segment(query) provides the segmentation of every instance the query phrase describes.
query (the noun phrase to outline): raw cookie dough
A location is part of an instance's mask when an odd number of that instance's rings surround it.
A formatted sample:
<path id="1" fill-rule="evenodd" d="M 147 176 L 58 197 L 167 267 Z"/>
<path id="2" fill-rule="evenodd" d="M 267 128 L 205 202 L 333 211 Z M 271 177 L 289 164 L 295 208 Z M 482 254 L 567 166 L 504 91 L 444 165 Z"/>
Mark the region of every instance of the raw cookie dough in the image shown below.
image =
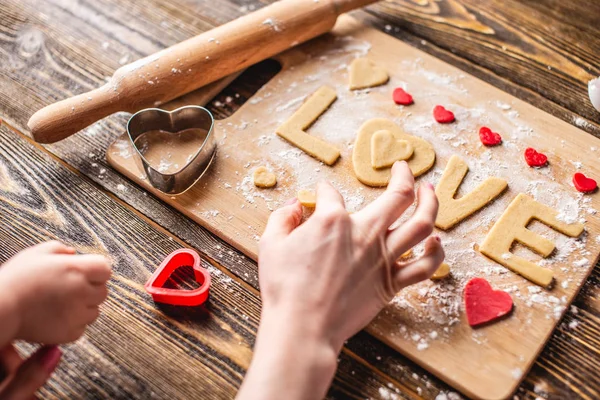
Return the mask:
<path id="1" fill-rule="evenodd" d="M 265 166 L 260 166 L 253 172 L 253 179 L 255 187 L 264 188 L 270 188 L 275 186 L 277 182 L 276 175 L 268 170 Z"/>
<path id="2" fill-rule="evenodd" d="M 435 226 L 443 230 L 447 230 L 483 207 L 503 192 L 508 186 L 506 180 L 495 177 L 490 177 L 483 182 L 474 190 L 460 198 L 456 199 L 454 197 L 460 185 L 468 171 L 468 166 L 459 156 L 452 156 L 449 161 L 443 174 L 436 188 L 436 192 L 439 202 L 439 208 Z"/>
<path id="3" fill-rule="evenodd" d="M 323 86 L 307 99 L 303 105 L 283 124 L 277 129 L 276 133 L 280 136 L 307 153 L 328 165 L 333 165 L 340 156 L 340 152 L 337 148 L 321 139 L 308 134 L 304 131 L 313 124 L 329 107 L 337 98 L 335 90 L 327 86 Z"/>
<path id="4" fill-rule="evenodd" d="M 443 279 L 449 275 L 450 273 L 450 268 L 448 264 L 446 263 L 442 263 L 438 269 L 433 274 L 430 279 L 433 280 L 439 280 Z"/>
<path id="5" fill-rule="evenodd" d="M 305 189 L 303 189 L 298 191 L 297 196 L 297 197 L 303 207 L 314 208 L 316 205 L 316 195 L 313 191 Z"/>
<path id="6" fill-rule="evenodd" d="M 372 61 L 367 58 L 356 58 L 351 64 L 349 68 L 349 84 L 350 90 L 364 89 L 381 85 L 387 83 L 389 76 L 387 72 L 382 68 L 378 66 Z"/>
<path id="7" fill-rule="evenodd" d="M 413 255 L 412 249 L 409 249 L 400 256 L 400 260 L 405 260 L 410 259 Z"/>
<path id="8" fill-rule="evenodd" d="M 401 128 L 391 121 L 386 119 L 371 119 L 363 124 L 360 129 L 355 142 L 352 157 L 354 171 L 359 181 L 369 186 L 378 187 L 386 186 L 391 176 L 391 169 L 374 169 L 371 163 L 371 138 L 377 131 L 386 130 L 392 133 L 396 140 L 406 140 L 413 148 L 413 155 L 406 161 L 414 176 L 418 176 L 429 170 L 433 165 L 435 161 L 435 153 L 433 147 L 426 141 L 420 138 L 404 133 Z"/>
<path id="9" fill-rule="evenodd" d="M 553 272 L 521 257 L 511 254 L 510 250 L 513 242 L 517 241 L 547 258 L 556 247 L 553 242 L 526 228 L 531 221 L 535 219 L 564 234 L 571 237 L 578 237 L 584 230 L 583 224 L 579 223 L 568 224 L 557 219 L 558 212 L 553 209 L 534 200 L 521 192 L 511 203 L 490 231 L 479 249 L 481 253 L 538 285 L 546 287 L 551 284 L 553 277 Z"/>
<path id="10" fill-rule="evenodd" d="M 371 139 L 371 163 L 374 168 L 379 169 L 393 166 L 395 161 L 408 160 L 412 155 L 414 150 L 409 142 L 405 140 L 397 140 L 388 130 L 382 130 L 374 133 Z"/>

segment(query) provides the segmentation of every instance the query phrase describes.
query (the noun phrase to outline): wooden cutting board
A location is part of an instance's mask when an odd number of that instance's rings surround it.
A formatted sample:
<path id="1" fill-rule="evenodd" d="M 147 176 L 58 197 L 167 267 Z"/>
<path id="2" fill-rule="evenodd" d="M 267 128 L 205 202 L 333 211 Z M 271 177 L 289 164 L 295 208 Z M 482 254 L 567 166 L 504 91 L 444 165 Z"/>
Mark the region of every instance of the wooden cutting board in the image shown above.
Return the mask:
<path id="1" fill-rule="evenodd" d="M 416 181 L 437 183 L 450 156 L 456 154 L 466 160 L 471 169 L 457 194 L 467 193 L 489 176 L 504 177 L 509 183 L 509 189 L 495 201 L 448 232 L 439 231 L 452 271 L 452 278 L 439 282 L 426 281 L 402 291 L 366 330 L 469 396 L 480 398 L 506 398 L 514 391 L 592 269 L 600 251 L 600 194 L 579 194 L 572 186 L 571 176 L 578 171 L 600 179 L 600 140 L 466 73 L 377 30 L 364 26 L 350 17 L 342 17 L 333 33 L 282 54 L 278 58 L 283 70 L 232 116 L 217 123 L 218 154 L 209 172 L 191 190 L 176 198 L 163 195 L 149 186 L 135 160 L 125 135 L 112 144 L 107 153 L 108 160 L 115 169 L 253 258 L 257 258 L 257 244 L 270 212 L 301 189 L 312 189 L 319 179 L 328 179 L 341 191 L 351 212 L 361 208 L 383 191 L 363 186 L 354 176 L 351 162 L 352 146 L 360 125 L 372 118 L 389 118 L 409 133 L 429 141 L 436 150 L 436 165 Z M 477 250 L 491 227 L 517 193 L 527 193 L 537 200 L 558 210 L 564 219 L 585 221 L 586 233 L 579 239 L 568 238 L 535 221 L 529 228 L 556 242 L 557 251 L 542 263 L 554 271 L 557 283 L 552 290 L 544 290 L 481 255 Z M 278 137 L 274 131 L 295 112 L 307 97 L 324 84 L 336 88 L 338 99 L 307 132 L 324 139 L 341 149 L 341 158 L 332 168 L 322 164 Z M 485 277 L 495 288 L 510 291 L 516 307 L 509 318 L 479 329 L 472 329 L 466 322 L 461 290 L 469 279 L 476 276 Z M 383 86 L 359 92 L 349 92 L 347 67 L 354 58 L 367 56 L 390 73 L 390 82 Z M 252 182 L 253 168 L 265 164 L 278 175 L 278 186 L 274 189 L 256 189 Z M 523 150 L 531 146 L 549 155 L 549 167 L 532 170 L 523 160 Z M 484 124 L 503 136 L 503 146 L 484 148 L 476 132 Z M 437 124 L 432 118 L 432 108 L 439 103 L 454 111 L 457 121 L 448 125 Z M 415 104 L 408 107 L 395 106 L 391 97 L 393 89 L 401 85 L 415 97 Z M 539 256 L 518 245 L 512 252 L 538 262 Z M 194 104 L 201 104 L 214 94 L 216 85 Z"/>

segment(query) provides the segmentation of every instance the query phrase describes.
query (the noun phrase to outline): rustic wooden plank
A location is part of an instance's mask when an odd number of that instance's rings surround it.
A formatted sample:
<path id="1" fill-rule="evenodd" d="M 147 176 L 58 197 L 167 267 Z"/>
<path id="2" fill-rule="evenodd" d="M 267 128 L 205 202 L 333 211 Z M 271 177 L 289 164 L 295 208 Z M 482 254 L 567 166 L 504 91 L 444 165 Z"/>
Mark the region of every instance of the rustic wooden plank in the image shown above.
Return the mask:
<path id="1" fill-rule="evenodd" d="M 96 85 L 118 65 L 120 60 L 146 54 L 135 48 L 144 37 L 133 31 L 113 37 L 98 32 L 93 23 L 79 24 L 73 16 L 68 17 L 69 24 L 63 24 L 65 17 L 45 15 L 46 5 L 39 2 L 26 9 L 16 2 L 0 4 L 0 15 L 3 21 L 0 28 L 0 61 L 3 67 L 9 62 L 26 67 L 36 63 L 43 63 L 34 79 L 27 78 L 31 72 L 9 76 L 4 68 L 0 88 L 0 114 L 14 125 L 23 127 L 29 115 L 40 106 L 57 99 Z M 103 138 L 84 138 L 65 145 L 63 149 L 51 149 L 104 186 L 190 243 L 194 243 L 217 258 L 218 253 L 230 269 L 246 279 L 255 279 L 255 270 L 252 263 L 229 256 L 230 249 L 222 252 L 217 246 L 223 246 L 193 224 L 187 222 L 153 199 L 146 200 L 142 192 L 129 186 L 127 182 L 109 172 L 99 173 L 103 168 L 101 150 L 119 132 L 123 121 L 123 117 L 115 122 L 108 122 L 87 135 Z M 427 51 L 510 92 L 527 101 L 568 121 L 577 121 L 577 114 L 511 81 L 511 67 L 506 66 L 504 75 L 498 75 L 489 69 L 472 63 L 464 53 L 453 54 L 454 43 L 461 43 L 471 38 L 455 37 L 451 47 L 431 45 L 429 41 L 422 45 L 420 35 L 405 31 L 394 33 L 417 47 L 424 46 Z M 202 2 L 197 2 L 194 11 L 181 13 L 171 20 L 170 13 L 179 9 L 179 2 L 155 2 L 141 6 L 146 10 L 167 8 L 162 14 L 148 13 L 142 18 L 137 15 L 145 10 L 131 10 L 132 5 L 127 2 L 122 6 L 113 2 L 111 7 L 120 10 L 115 19 L 142 24 L 151 32 L 161 31 L 156 40 L 165 45 L 171 44 L 169 35 L 183 35 L 197 33 L 207 11 L 202 8 Z M 36 46 L 28 47 L 24 28 L 40 28 L 46 32 L 57 29 L 57 25 L 68 25 L 68 33 L 51 35 L 49 49 L 35 51 Z M 223 23 L 229 16 L 217 12 L 210 18 L 217 23 Z M 521 71 L 521 78 L 532 82 L 538 79 L 536 74 Z M 577 3 L 574 7 L 580 10 L 590 10 L 591 1 Z M 442 37 L 445 33 L 439 28 L 448 23 L 444 17 L 434 24 Z M 62 54 L 58 50 L 54 40 L 66 41 Z M 597 124 L 582 127 L 589 131 L 598 132 Z M 484 44 L 477 49 L 485 55 L 489 51 Z M 394 17 L 408 19 L 405 12 L 400 14 L 396 12 Z M 227 1 L 229 11 L 235 12 L 236 6 Z M 593 303 L 585 306 L 598 310 L 598 304 Z M 97 9 L 104 10 L 103 3 L 98 1 Z M 75 40 L 81 34 L 85 35 L 85 40 Z M 578 298 L 590 299 L 589 295 L 583 294 Z M 163 21 L 170 25 L 166 27 L 160 26 Z M 87 156 L 94 151 L 94 160 Z M 385 22 L 378 21 L 381 27 L 385 27 Z M 241 0 L 238 5 L 249 4 Z M 261 5 L 252 1 L 251 6 Z M 108 48 L 104 49 L 104 43 L 109 43 Z M 553 11 L 558 6 L 553 2 Z M 569 357 L 564 351 L 561 356 Z M 62 80 L 67 82 L 57 86 Z M 219 7 L 206 7 L 212 10 Z M 32 99 L 36 105 L 29 104 Z M 178 36 L 171 40 L 180 40 Z"/>
<path id="2" fill-rule="evenodd" d="M 223 272 L 224 268 L 214 260 L 205 261 L 213 276 L 210 301 L 206 308 L 188 309 L 155 305 L 142 287 L 154 269 L 169 252 L 181 247 L 183 243 L 102 192 L 87 181 L 58 163 L 5 127 L 0 125 L 0 241 L 5 245 L 0 248 L 0 264 L 21 249 L 44 240 L 56 238 L 75 247 L 81 252 L 98 252 L 108 255 L 114 261 L 114 273 L 109 285 L 110 294 L 99 320 L 91 326 L 83 339 L 68 347 L 65 359 L 56 375 L 42 391 L 42 396 L 79 397 L 81 393 L 104 398 L 204 398 L 210 395 L 219 398 L 232 398 L 239 385 L 250 360 L 260 313 L 260 302 L 257 291 Z M 348 394 L 358 398 L 372 397 L 393 380 L 345 351 L 339 357 L 340 368 L 330 394 L 333 399 Z M 349 371 L 358 371 L 368 385 L 356 384 L 354 375 Z M 28 352 L 32 346 L 23 346 Z"/>
<path id="3" fill-rule="evenodd" d="M 524 2 L 514 0 L 506 1 L 448 0 L 444 2 L 399 0 L 391 2 L 380 2 L 368 9 L 372 14 L 381 18 L 377 23 L 383 30 L 387 24 L 388 32 L 406 37 L 407 32 L 417 38 L 412 44 L 489 82 L 500 88 L 596 135 L 600 135 L 600 116 L 592 107 L 587 95 L 587 82 L 600 74 L 600 37 L 597 24 L 591 23 L 590 18 L 600 13 L 598 3 L 593 1 L 570 2 L 568 6 L 557 0 L 530 1 Z M 575 113 L 559 112 L 562 107 Z"/>
<path id="4" fill-rule="evenodd" d="M 62 398 L 96 388 L 98 394 L 108 391 L 122 396 L 143 397 L 153 392 L 161 397 L 181 398 L 211 391 L 230 398 L 235 392 L 250 358 L 259 307 L 258 298 L 225 275 L 216 272 L 209 309 L 210 318 L 199 318 L 203 312 L 189 314 L 183 319 L 168 318 L 155 308 L 142 286 L 162 257 L 180 246 L 166 234 L 150 226 L 142 219 L 98 191 L 95 187 L 18 139 L 15 134 L 2 127 L 0 151 L 2 190 L 0 235 L 3 243 L 12 243 L 10 248 L 3 247 L 0 251 L 2 262 L 20 248 L 55 237 L 73 245 L 81 251 L 97 251 L 109 255 L 115 263 L 115 272 L 110 284 L 110 297 L 98 322 L 92 326 L 85 340 L 78 344 L 70 355 L 74 361 L 65 363 L 49 386 Z M 164 360 L 165 364 L 147 363 L 159 357 Z M 67 378 L 74 375 L 82 377 L 73 383 Z M 193 379 L 199 372 L 206 380 Z M 178 365 L 186 365 L 187 369 L 179 370 Z M 244 320 L 243 315 L 253 316 Z"/>

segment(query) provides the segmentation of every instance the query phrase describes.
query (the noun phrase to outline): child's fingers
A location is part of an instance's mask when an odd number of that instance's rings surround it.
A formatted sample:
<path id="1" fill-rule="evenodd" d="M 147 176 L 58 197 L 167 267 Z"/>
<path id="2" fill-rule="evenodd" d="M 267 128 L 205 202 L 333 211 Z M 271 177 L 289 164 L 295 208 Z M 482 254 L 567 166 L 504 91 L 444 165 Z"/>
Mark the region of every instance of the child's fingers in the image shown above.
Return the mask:
<path id="1" fill-rule="evenodd" d="M 98 306 L 95 306 L 91 307 L 87 307 L 85 311 L 84 312 L 82 320 L 86 327 L 91 324 L 94 323 L 99 316 L 100 314 L 100 310 Z"/>
<path id="2" fill-rule="evenodd" d="M 72 258 L 68 261 L 77 265 L 85 275 L 88 281 L 93 284 L 103 284 L 110 279 L 112 272 L 111 266 L 109 261 L 105 256 L 94 254 L 88 254 L 84 255 L 79 255 Z"/>
<path id="3" fill-rule="evenodd" d="M 59 241 L 53 240 L 36 245 L 31 247 L 30 249 L 49 254 L 75 254 L 76 250 L 71 247 L 66 245 Z"/>
<path id="4" fill-rule="evenodd" d="M 429 237 L 425 243 L 425 250 L 423 256 L 416 260 L 407 264 L 396 271 L 393 277 L 394 288 L 396 292 L 406 287 L 429 278 L 433 274 L 443 261 L 445 256 L 439 237 Z"/>
<path id="5" fill-rule="evenodd" d="M 3 381 L 6 377 L 14 372 L 21 365 L 23 361 L 21 357 L 15 348 L 12 344 L 9 344 L 0 349 L 0 361 L 1 367 L 0 375 L 1 373 L 0 381 Z"/>
<path id="6" fill-rule="evenodd" d="M 7 400 L 28 399 L 33 397 L 35 393 L 49 378 L 58 364 L 60 360 L 62 353 L 58 347 L 54 346 L 45 346 L 36 351 L 33 355 L 22 363 L 6 387 L 4 387 L 0 393 L 0 398 Z"/>
<path id="7" fill-rule="evenodd" d="M 97 306 L 103 303 L 106 299 L 108 295 L 108 290 L 105 284 L 96 284 L 92 285 L 89 285 L 87 289 L 86 294 L 85 304 L 88 306 Z"/>

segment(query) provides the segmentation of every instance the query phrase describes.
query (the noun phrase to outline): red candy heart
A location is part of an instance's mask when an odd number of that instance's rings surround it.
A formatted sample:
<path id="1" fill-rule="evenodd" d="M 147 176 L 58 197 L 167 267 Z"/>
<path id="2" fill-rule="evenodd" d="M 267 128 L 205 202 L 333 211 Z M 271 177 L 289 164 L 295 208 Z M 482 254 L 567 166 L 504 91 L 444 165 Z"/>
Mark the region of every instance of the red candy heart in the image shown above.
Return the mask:
<path id="1" fill-rule="evenodd" d="M 472 327 L 487 323 L 500 318 L 510 313 L 513 307 L 513 302 L 511 296 L 506 292 L 498 290 L 493 290 L 490 284 L 484 278 L 472 278 L 466 285 L 464 289 L 464 296 L 466 312 L 469 325 Z"/>
<path id="2" fill-rule="evenodd" d="M 534 167 L 539 167 L 543 166 L 547 164 L 547 156 L 543 154 L 536 151 L 535 149 L 531 148 L 527 148 L 525 151 L 524 156 L 526 161 L 529 166 Z"/>
<path id="3" fill-rule="evenodd" d="M 403 89 L 399 87 L 394 90 L 393 95 L 393 99 L 396 104 L 401 105 L 409 105 L 413 104 L 413 97 L 408 93 L 403 90 Z"/>
<path id="4" fill-rule="evenodd" d="M 598 188 L 597 183 L 594 179 L 586 177 L 583 173 L 574 173 L 573 179 L 573 183 L 576 189 L 581 192 L 586 193 L 592 192 Z"/>
<path id="5" fill-rule="evenodd" d="M 489 128 L 484 126 L 480 128 L 479 132 L 479 136 L 482 143 L 486 146 L 494 146 L 502 143 L 502 139 L 500 135 L 498 133 L 494 132 Z"/>
<path id="6" fill-rule="evenodd" d="M 455 121 L 455 119 L 454 114 L 450 111 L 444 108 L 443 106 L 438 105 L 434 107 L 433 113 L 435 120 L 439 123 L 450 123 L 454 121 Z"/>
<path id="7" fill-rule="evenodd" d="M 164 260 L 145 285 L 146 291 L 151 294 L 155 302 L 184 306 L 195 306 L 203 304 L 208 297 L 211 281 L 209 272 L 200 266 L 200 258 L 195 251 L 188 249 L 181 249 L 172 253 Z M 200 284 L 199 288 L 191 290 L 171 289 L 163 287 L 173 272 L 183 266 L 192 266 L 194 270 L 195 280 Z"/>

